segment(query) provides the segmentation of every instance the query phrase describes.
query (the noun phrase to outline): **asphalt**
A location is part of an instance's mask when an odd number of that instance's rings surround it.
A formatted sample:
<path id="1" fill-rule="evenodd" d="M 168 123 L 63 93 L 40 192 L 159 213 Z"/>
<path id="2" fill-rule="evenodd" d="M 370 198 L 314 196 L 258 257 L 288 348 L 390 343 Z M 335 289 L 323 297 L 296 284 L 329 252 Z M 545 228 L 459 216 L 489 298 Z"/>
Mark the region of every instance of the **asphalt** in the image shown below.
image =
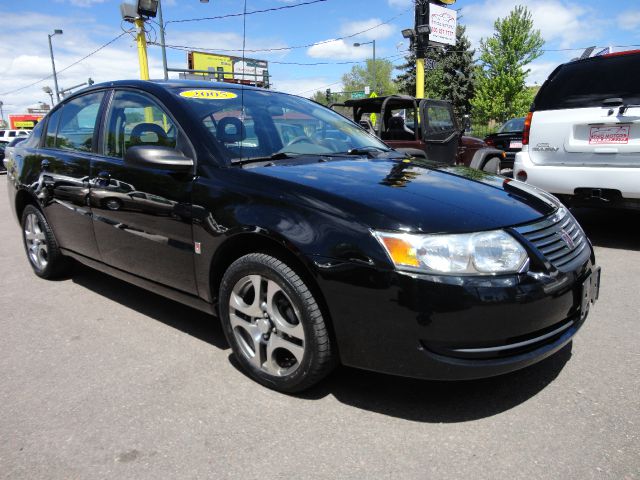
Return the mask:
<path id="1" fill-rule="evenodd" d="M 216 319 L 84 267 L 78 267 L 71 278 L 52 282 L 38 279 L 31 271 L 23 251 L 19 229 L 7 205 L 5 176 L 0 177 L 0 456 L 0 479 L 267 479 L 342 478 L 463 479 L 638 479 L 640 475 L 640 213 L 580 210 L 575 213 L 596 245 L 597 262 L 603 267 L 601 297 L 575 341 L 553 357 L 529 369 L 493 379 L 459 383 L 439 383 L 406 379 L 343 368 L 305 395 L 289 396 L 270 391 L 250 381 L 238 371 Z"/>

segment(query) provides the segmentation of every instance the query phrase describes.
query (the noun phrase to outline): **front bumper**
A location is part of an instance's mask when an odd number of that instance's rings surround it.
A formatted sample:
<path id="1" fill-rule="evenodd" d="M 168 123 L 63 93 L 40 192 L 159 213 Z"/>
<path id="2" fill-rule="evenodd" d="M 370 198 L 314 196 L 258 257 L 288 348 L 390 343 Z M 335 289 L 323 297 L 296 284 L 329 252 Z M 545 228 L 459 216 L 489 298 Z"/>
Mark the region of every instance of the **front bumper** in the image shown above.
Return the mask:
<path id="1" fill-rule="evenodd" d="M 316 259 L 317 274 L 333 323 L 342 362 L 346 365 L 396 375 L 435 380 L 457 380 L 489 377 L 520 369 L 540 361 L 558 351 L 569 342 L 585 321 L 590 303 L 597 295 L 599 272 L 592 258 L 570 272 L 536 273 L 487 278 L 477 277 L 451 277 L 409 274 L 392 271 L 383 271 L 365 265 Z M 594 287 L 585 290 L 585 283 Z"/>

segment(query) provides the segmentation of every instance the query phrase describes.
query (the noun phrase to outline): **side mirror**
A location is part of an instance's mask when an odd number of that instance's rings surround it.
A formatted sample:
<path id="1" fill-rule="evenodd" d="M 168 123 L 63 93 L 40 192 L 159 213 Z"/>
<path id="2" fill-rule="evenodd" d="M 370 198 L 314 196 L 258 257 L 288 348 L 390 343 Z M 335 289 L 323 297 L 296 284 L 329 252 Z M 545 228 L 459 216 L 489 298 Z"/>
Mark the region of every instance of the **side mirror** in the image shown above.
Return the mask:
<path id="1" fill-rule="evenodd" d="M 194 165 L 193 160 L 185 156 L 179 151 L 174 148 L 150 145 L 131 146 L 127 150 L 124 159 L 125 164 L 137 167 L 146 168 L 154 168 L 168 170 L 175 172 L 190 172 Z"/>
<path id="2" fill-rule="evenodd" d="M 469 131 L 471 128 L 471 120 L 469 115 L 467 114 L 463 116 L 463 131 Z"/>

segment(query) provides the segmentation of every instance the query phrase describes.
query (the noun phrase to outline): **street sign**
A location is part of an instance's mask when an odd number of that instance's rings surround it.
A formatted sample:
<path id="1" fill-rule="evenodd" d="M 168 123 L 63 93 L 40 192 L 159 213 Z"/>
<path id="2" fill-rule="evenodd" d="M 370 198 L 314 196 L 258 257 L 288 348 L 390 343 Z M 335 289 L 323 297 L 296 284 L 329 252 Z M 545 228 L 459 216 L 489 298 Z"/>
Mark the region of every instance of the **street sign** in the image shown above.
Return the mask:
<path id="1" fill-rule="evenodd" d="M 427 58 L 425 60 L 425 69 L 429 70 L 433 70 L 437 69 L 437 62 L 435 59 Z"/>
<path id="2" fill-rule="evenodd" d="M 430 9 L 430 13 L 429 24 L 431 28 L 431 33 L 429 36 L 429 41 L 437 44 L 452 45 L 456 45 L 457 11 L 455 10 L 446 8 L 435 4 L 431 4 Z"/>
<path id="3" fill-rule="evenodd" d="M 365 86 L 364 90 L 364 94 L 367 95 L 371 94 L 370 93 L 370 88 L 369 86 Z"/>
<path id="4" fill-rule="evenodd" d="M 351 99 L 361 99 L 365 98 L 365 91 L 363 90 L 361 91 L 357 91 L 351 92 Z"/>

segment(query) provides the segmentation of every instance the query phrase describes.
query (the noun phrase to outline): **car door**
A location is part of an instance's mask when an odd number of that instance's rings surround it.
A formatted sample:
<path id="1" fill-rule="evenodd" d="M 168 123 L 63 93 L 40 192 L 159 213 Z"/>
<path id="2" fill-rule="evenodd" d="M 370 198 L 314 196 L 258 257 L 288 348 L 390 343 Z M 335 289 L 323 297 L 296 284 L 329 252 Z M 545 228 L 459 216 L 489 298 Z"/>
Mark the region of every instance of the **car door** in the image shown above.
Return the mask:
<path id="1" fill-rule="evenodd" d="M 420 104 L 420 113 L 422 120 L 422 136 L 426 146 L 426 154 L 428 159 L 433 161 L 450 164 L 454 164 L 457 158 L 458 146 L 460 139 L 460 132 L 456 124 L 453 109 L 449 102 L 437 100 L 423 100 Z"/>
<path id="2" fill-rule="evenodd" d="M 100 157 L 94 162 L 90 193 L 91 204 L 94 214 L 94 227 L 96 239 L 103 262 L 111 266 L 189 293 L 196 293 L 193 263 L 194 249 L 191 220 L 177 213 L 176 206 L 180 206 L 179 212 L 190 208 L 193 175 L 173 172 L 157 167 L 128 165 L 124 160 L 127 148 L 136 145 L 155 145 L 167 147 L 189 149 L 185 135 L 168 111 L 155 99 L 143 92 L 123 89 L 114 92 L 106 112 L 101 139 Z M 184 155 L 194 158 L 193 152 L 185 150 Z"/>
<path id="3" fill-rule="evenodd" d="M 45 135 L 42 146 L 37 152 L 38 158 L 34 165 L 40 169 L 38 180 L 33 187 L 44 208 L 48 220 L 61 247 L 92 258 L 99 258 L 92 225 L 90 205 L 88 201 L 91 164 L 97 145 L 97 126 L 105 91 L 99 91 L 76 97 L 66 102 L 49 115 Z"/>

